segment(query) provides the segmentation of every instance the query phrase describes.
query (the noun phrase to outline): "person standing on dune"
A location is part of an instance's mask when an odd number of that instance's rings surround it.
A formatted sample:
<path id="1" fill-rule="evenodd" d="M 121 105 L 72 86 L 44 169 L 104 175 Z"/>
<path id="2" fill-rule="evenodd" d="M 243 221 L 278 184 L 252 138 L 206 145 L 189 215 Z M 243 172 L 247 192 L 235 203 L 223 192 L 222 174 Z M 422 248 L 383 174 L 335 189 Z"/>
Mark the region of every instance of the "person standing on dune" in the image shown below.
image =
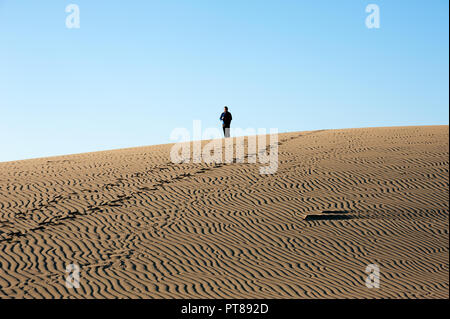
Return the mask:
<path id="1" fill-rule="evenodd" d="M 230 125 L 232 120 L 232 116 L 230 112 L 228 112 L 228 108 L 226 105 L 224 108 L 224 112 L 221 114 L 220 119 L 222 121 L 222 125 L 225 138 L 230 137 Z"/>

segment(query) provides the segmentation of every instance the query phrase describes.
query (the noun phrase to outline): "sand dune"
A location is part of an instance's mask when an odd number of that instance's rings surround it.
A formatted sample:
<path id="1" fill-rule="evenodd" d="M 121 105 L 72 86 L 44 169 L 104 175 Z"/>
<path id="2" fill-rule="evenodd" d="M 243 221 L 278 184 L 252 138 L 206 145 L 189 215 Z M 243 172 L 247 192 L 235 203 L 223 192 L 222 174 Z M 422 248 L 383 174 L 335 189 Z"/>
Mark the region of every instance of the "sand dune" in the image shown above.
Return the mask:
<path id="1" fill-rule="evenodd" d="M 171 144 L 21 161 L 0 163 L 0 297 L 5 298 L 413 298 L 449 298 L 449 126 L 430 126 L 332 130 L 279 134 L 279 171 L 273 175 L 259 175 L 259 165 L 244 163 L 218 164 L 171 164 L 169 156 Z M 81 269 L 80 289 L 68 289 L 65 284 L 66 264 L 77 263 Z M 365 269 L 368 264 L 379 264 L 381 276 L 379 290 L 365 287 Z"/>

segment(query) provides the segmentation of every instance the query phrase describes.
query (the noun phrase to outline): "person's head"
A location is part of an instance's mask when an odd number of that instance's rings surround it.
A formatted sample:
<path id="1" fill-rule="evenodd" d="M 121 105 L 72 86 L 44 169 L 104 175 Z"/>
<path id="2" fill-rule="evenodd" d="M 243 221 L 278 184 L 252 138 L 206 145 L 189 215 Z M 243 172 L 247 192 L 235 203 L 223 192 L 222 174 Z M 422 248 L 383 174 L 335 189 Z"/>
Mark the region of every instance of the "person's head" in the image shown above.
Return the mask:
<path id="1" fill-rule="evenodd" d="M 226 112 L 228 112 L 228 107 L 226 105 L 224 108 L 225 113 Z"/>

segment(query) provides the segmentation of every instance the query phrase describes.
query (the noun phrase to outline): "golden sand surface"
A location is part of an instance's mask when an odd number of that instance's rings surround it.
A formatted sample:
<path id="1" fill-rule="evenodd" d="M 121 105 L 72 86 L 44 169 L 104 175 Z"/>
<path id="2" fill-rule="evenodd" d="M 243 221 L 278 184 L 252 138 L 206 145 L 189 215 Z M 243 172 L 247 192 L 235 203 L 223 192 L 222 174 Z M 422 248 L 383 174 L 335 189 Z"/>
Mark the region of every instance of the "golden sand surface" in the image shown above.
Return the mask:
<path id="1" fill-rule="evenodd" d="M 171 144 L 0 163 L 0 298 L 449 298 L 449 126 L 419 126 L 328 130 L 279 134 L 279 169 L 274 175 L 259 175 L 260 164 L 244 163 L 213 164 L 199 163 L 173 164 L 170 159 Z M 366 268 L 370 264 L 378 264 L 380 271 L 380 288 L 368 289 L 365 284 Z M 70 289 L 66 286 L 67 264 L 77 264 L 80 269 L 80 289 Z"/>

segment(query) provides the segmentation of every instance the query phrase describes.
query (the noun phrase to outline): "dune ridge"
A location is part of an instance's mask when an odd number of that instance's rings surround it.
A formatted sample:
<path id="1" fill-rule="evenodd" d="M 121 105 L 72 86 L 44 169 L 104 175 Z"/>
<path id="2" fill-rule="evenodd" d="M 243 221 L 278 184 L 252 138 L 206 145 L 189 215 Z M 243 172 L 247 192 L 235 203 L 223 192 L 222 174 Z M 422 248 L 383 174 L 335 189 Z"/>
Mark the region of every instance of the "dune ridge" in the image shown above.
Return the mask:
<path id="1" fill-rule="evenodd" d="M 449 298 L 449 161 L 448 126 L 420 126 L 349 129 L 286 133 L 279 135 L 279 169 L 275 175 L 259 175 L 259 165 L 247 163 L 212 164 L 172 164 L 169 155 L 172 144 L 0 163 L 0 298 Z M 68 289 L 65 284 L 66 264 L 77 263 L 81 269 L 80 289 Z M 368 289 L 365 285 L 365 266 L 376 263 L 380 266 L 380 289 Z"/>

